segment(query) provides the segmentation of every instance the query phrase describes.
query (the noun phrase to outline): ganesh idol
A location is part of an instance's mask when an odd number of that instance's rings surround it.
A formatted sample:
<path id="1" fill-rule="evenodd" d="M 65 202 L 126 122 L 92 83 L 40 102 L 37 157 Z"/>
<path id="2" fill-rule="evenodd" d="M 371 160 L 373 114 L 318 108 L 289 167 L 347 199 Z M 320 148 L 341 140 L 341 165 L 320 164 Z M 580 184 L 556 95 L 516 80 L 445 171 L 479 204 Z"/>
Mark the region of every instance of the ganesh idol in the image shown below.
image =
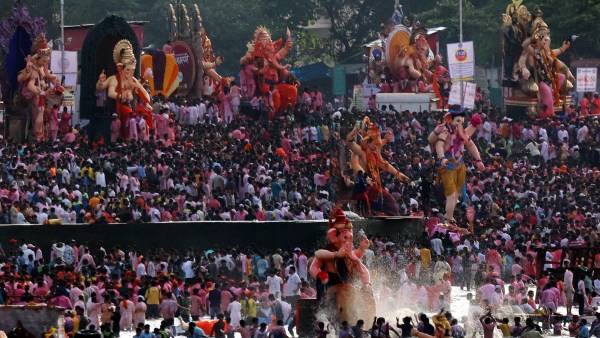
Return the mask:
<path id="1" fill-rule="evenodd" d="M 323 306 L 333 308 L 339 322 L 344 321 L 355 322 L 359 319 L 372 318 L 375 314 L 375 303 L 370 284 L 370 275 L 368 270 L 360 260 L 363 251 L 369 247 L 369 241 L 363 233 L 359 234 L 360 243 L 358 249 L 353 250 L 353 225 L 346 217 L 341 207 L 336 206 L 330 216 L 327 236 L 329 243 L 325 248 L 317 251 L 309 270 L 310 275 L 317 280 L 317 289 L 322 290 L 318 294 Z"/>
<path id="2" fill-rule="evenodd" d="M 362 130 L 357 126 L 349 133 L 346 136 L 346 144 L 351 152 L 350 163 L 352 169 L 355 177 L 361 172 L 365 173 L 370 179 L 372 183 L 367 190 L 367 195 L 373 208 L 388 215 L 397 215 L 399 211 L 398 205 L 393 197 L 385 188 L 382 183 L 380 175 L 380 170 L 386 171 L 397 179 L 407 182 L 411 180 L 383 158 L 382 153 L 383 147 L 391 140 L 391 131 L 388 130 L 386 136 L 382 140 L 381 132 L 376 124 L 372 123 L 368 117 L 365 117 L 362 122 Z M 357 144 L 357 137 L 360 133 L 362 137 Z"/>
<path id="3" fill-rule="evenodd" d="M 557 57 L 567 51 L 570 45 L 570 41 L 564 41 L 561 48 L 551 49 L 551 40 L 550 29 L 543 19 L 540 9 L 536 7 L 535 18 L 532 24 L 532 35 L 523 42 L 523 51 L 518 63 L 518 68 L 522 76 L 523 81 L 528 81 L 533 82 L 529 89 L 531 95 L 537 95 L 539 98 L 539 112 L 541 118 L 549 118 L 554 116 L 554 104 L 561 104 L 561 98 L 565 96 L 573 87 L 575 79 L 568 67 L 561 61 Z"/>
<path id="4" fill-rule="evenodd" d="M 30 103 L 32 115 L 33 135 L 38 142 L 44 140 L 44 114 L 48 101 L 49 96 L 55 93 L 59 94 L 62 93 L 62 88 L 56 75 L 52 74 L 49 68 L 51 50 L 43 34 L 37 37 L 33 43 L 31 53 L 28 57 L 26 66 L 18 75 L 17 79 L 21 86 L 21 96 Z"/>
<path id="5" fill-rule="evenodd" d="M 291 64 L 282 65 L 281 62 L 288 54 L 292 47 L 291 33 L 288 28 L 286 31 L 286 41 L 282 48 L 283 39 L 273 42 L 269 31 L 264 27 L 259 27 L 255 32 L 253 42 L 248 45 L 248 49 L 245 56 L 239 61 L 242 68 L 240 75 L 242 84 L 242 88 L 247 88 L 243 92 L 244 96 L 251 97 L 256 94 L 250 91 L 255 88 L 262 94 L 268 93 L 270 86 L 275 86 L 281 82 L 293 77 L 290 71 Z"/>
<path id="6" fill-rule="evenodd" d="M 464 155 L 465 149 L 470 153 L 475 162 L 475 167 L 482 172 L 485 169 L 479 152 L 472 138 L 477 126 L 482 123 L 482 119 L 480 115 L 476 114 L 471 117 L 469 125 L 465 128 L 463 127 L 465 116 L 464 111 L 456 110 L 450 110 L 444 117 L 444 123 L 437 126 L 428 138 L 432 151 L 437 157 L 438 168 L 436 182 L 443 185 L 444 193 L 446 199 L 445 214 L 445 218 L 448 223 L 456 223 L 454 216 L 454 212 L 461 191 L 466 179 L 467 169 L 464 160 Z"/>
<path id="7" fill-rule="evenodd" d="M 151 111 L 150 100 L 150 95 L 143 86 L 134 76 L 137 63 L 131 43 L 127 40 L 120 40 L 115 46 L 113 50 L 113 59 L 117 66 L 117 73 L 107 78 L 103 70 L 100 75 L 96 87 L 97 90 L 108 90 L 107 96 L 116 101 L 116 113 L 121 123 L 121 136 L 127 137 L 127 127 L 130 116 L 136 104 L 135 99 L 137 98 L 141 103 L 145 104 L 146 109 Z"/>
<path id="8" fill-rule="evenodd" d="M 410 40 L 414 41 L 412 51 L 410 54 L 408 50 L 401 50 L 396 57 L 393 67 L 395 67 L 401 75 L 401 80 L 407 78 L 412 85 L 414 92 L 430 92 L 433 79 L 433 73 L 429 70 L 431 63 L 428 57 L 430 49 L 429 45 L 426 39 L 426 31 L 424 30 L 413 28 L 413 36 Z"/>

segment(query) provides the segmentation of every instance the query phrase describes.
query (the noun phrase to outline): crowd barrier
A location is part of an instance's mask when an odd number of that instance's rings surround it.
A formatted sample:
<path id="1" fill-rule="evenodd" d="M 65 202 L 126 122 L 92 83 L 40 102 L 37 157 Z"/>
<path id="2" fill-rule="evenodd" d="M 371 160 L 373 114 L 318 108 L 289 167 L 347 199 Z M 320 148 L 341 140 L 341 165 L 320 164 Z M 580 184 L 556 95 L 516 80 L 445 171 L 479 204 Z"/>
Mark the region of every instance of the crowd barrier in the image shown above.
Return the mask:
<path id="1" fill-rule="evenodd" d="M 100 241 L 105 249 L 109 249 L 118 244 L 124 249 L 134 244 L 140 251 L 155 248 L 175 248 L 179 250 L 190 248 L 206 249 L 227 248 L 235 246 L 271 249 L 280 248 L 287 250 L 297 247 L 311 251 L 327 244 L 325 236 L 328 226 L 326 221 L 297 221 L 263 222 L 242 221 L 222 222 L 205 221 L 203 222 L 191 222 L 104 224 L 38 225 L 8 225 L 0 226 L 0 240 L 3 248 L 10 248 L 10 239 L 23 240 L 28 243 L 34 242 L 43 250 L 46 257 L 52 244 L 60 241 L 64 242 L 73 239 L 80 243 L 85 240 L 93 247 Z M 402 244 L 407 240 L 419 238 L 423 231 L 423 219 L 418 217 L 400 217 L 392 219 L 369 219 L 353 221 L 355 235 L 361 229 L 367 234 L 379 234 L 389 241 Z"/>

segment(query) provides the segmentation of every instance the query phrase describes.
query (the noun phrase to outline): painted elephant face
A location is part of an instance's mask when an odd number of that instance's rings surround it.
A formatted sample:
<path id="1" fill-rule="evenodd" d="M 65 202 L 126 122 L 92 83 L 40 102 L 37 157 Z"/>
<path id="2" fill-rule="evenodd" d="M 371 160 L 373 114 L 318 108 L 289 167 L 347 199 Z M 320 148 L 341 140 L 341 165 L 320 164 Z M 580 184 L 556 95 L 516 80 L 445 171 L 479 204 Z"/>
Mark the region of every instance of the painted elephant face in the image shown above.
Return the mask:
<path id="1" fill-rule="evenodd" d="M 517 11 L 520 20 L 521 20 L 525 22 L 530 22 L 532 18 L 531 14 L 525 6 L 520 6 Z"/>
<path id="2" fill-rule="evenodd" d="M 46 69 L 48 69 L 49 64 L 50 62 L 50 58 L 46 56 L 42 56 L 37 59 L 37 65 L 38 67 L 42 67 Z"/>
<path id="3" fill-rule="evenodd" d="M 338 239 L 340 247 L 343 246 L 349 246 L 349 248 L 352 248 L 353 240 L 353 233 L 350 231 L 343 231 L 339 234 Z"/>
<path id="4" fill-rule="evenodd" d="M 455 127 L 462 127 L 464 123 L 464 117 L 462 116 L 457 116 L 452 119 L 452 125 Z"/>
<path id="5" fill-rule="evenodd" d="M 550 48 L 551 38 L 549 34 L 543 34 L 540 41 L 541 42 L 541 46 L 545 49 L 546 49 Z"/>
<path id="6" fill-rule="evenodd" d="M 127 63 L 129 64 L 125 65 L 124 71 L 126 75 L 128 78 L 132 78 L 135 70 L 136 64 L 134 63 Z"/>

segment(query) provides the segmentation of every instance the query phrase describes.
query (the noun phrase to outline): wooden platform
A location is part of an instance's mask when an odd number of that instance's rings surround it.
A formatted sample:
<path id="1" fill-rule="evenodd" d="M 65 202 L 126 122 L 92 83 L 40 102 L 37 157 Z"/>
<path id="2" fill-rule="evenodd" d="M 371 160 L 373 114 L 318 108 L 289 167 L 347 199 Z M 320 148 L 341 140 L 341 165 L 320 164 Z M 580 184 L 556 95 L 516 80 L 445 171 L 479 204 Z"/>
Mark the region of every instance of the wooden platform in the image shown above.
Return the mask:
<path id="1" fill-rule="evenodd" d="M 538 109 L 538 99 L 524 96 L 505 96 L 504 101 L 507 117 L 519 120 L 527 118 L 537 118 L 539 114 Z M 555 103 L 554 108 L 554 113 L 563 113 L 566 107 L 572 104 L 572 96 L 566 96 L 564 100 L 560 104 Z"/>

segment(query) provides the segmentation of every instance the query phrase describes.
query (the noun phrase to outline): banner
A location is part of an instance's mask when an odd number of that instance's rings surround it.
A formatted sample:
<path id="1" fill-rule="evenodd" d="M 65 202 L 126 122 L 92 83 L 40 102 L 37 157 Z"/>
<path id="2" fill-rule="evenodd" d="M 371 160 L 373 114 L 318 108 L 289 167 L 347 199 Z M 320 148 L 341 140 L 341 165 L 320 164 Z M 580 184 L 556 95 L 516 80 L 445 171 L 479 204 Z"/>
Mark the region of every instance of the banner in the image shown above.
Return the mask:
<path id="1" fill-rule="evenodd" d="M 194 55 L 192 50 L 186 42 L 179 40 L 172 43 L 172 48 L 174 57 L 179 69 L 179 80 L 180 84 L 177 91 L 177 95 L 182 96 L 187 96 L 192 89 L 193 88 L 196 75 L 196 64 Z"/>
<path id="2" fill-rule="evenodd" d="M 376 95 L 378 94 L 380 90 L 376 83 L 369 83 L 367 84 L 363 84 L 363 109 L 365 109 L 368 107 L 368 103 L 369 99 L 372 95 Z"/>
<path id="3" fill-rule="evenodd" d="M 363 100 L 363 86 L 361 85 L 355 85 L 353 89 L 353 106 L 358 108 L 359 109 L 365 109 L 365 106 Z"/>
<path id="4" fill-rule="evenodd" d="M 62 105 L 64 107 L 71 107 L 72 110 L 75 105 L 75 87 L 73 86 L 64 86 L 63 98 Z"/>
<path id="5" fill-rule="evenodd" d="M 77 52 L 73 51 L 65 51 L 65 56 L 63 60 L 64 69 L 65 73 L 64 86 L 77 86 L 77 73 L 78 71 Z M 51 58 L 50 66 L 50 70 L 60 79 L 62 78 L 61 51 L 52 51 Z"/>
<path id="6" fill-rule="evenodd" d="M 476 84 L 474 83 L 467 82 L 465 85 L 464 100 L 463 107 L 469 109 L 474 109 L 475 107 Z"/>
<path id="7" fill-rule="evenodd" d="M 475 107 L 476 84 L 468 82 L 457 82 L 452 84 L 451 90 L 448 101 L 448 105 L 460 105 L 465 108 L 472 109 Z"/>
<path id="8" fill-rule="evenodd" d="M 73 73 L 77 73 L 78 62 L 77 61 L 77 51 L 65 51 L 65 57 L 63 61 L 64 66 L 65 74 Z M 50 68 L 53 73 L 62 73 L 62 69 L 60 61 L 61 59 L 61 51 L 55 51 L 53 50 L 51 54 L 51 63 Z"/>
<path id="9" fill-rule="evenodd" d="M 454 82 L 470 80 L 474 80 L 475 70 L 475 59 L 474 46 L 472 41 L 466 41 L 468 42 L 447 44 L 448 62 L 450 75 L 453 81 Z"/>
<path id="10" fill-rule="evenodd" d="M 577 92 L 595 92 L 597 87 L 596 88 L 597 80 L 597 68 L 577 68 L 577 77 L 576 82 L 577 80 L 576 88 Z"/>

